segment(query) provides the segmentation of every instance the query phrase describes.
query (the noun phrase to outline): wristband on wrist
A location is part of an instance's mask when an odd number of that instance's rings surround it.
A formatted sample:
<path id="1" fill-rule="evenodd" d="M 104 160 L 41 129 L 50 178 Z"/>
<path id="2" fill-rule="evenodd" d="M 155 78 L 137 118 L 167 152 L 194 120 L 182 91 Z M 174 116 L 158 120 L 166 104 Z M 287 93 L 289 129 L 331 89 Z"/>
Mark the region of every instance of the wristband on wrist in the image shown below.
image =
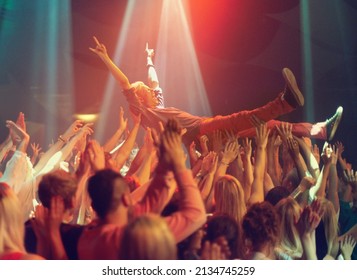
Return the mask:
<path id="1" fill-rule="evenodd" d="M 64 136 L 60 135 L 58 138 L 58 141 L 60 141 L 64 143 L 68 142 L 62 137 Z"/>
<path id="2" fill-rule="evenodd" d="M 152 67 L 154 68 L 154 65 L 149 63 L 147 64 L 147 68 Z"/>

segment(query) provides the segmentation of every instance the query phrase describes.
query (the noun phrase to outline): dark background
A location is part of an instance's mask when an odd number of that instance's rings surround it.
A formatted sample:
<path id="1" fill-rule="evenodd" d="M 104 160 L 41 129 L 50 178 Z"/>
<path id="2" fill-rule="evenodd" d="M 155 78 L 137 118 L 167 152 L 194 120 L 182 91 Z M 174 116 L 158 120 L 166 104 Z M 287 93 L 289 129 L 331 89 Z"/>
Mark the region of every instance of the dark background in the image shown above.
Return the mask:
<path id="1" fill-rule="evenodd" d="M 357 18 L 357 0 L 318 0 L 308 1 L 285 0 L 187 0 L 187 17 L 208 100 L 213 114 L 226 114 L 257 107 L 274 98 L 285 86 L 280 71 L 285 66 L 292 69 L 305 96 L 306 106 L 280 119 L 293 122 L 307 121 L 312 122 L 322 121 L 331 116 L 339 105 L 344 106 L 344 115 L 335 139 L 343 142 L 345 146 L 345 155 L 350 163 L 356 164 L 357 150 L 354 146 L 356 137 L 356 92 L 357 38 L 356 34 Z M 0 5 L 0 95 L 1 100 L 0 121 L 0 135 L 2 140 L 7 136 L 6 119 L 15 120 L 18 112 L 24 111 L 32 140 L 47 146 L 50 139 L 55 138 L 73 121 L 72 113 L 99 112 L 103 99 L 109 73 L 98 58 L 87 49 L 94 44 L 91 36 L 95 35 L 104 42 L 110 54 L 113 56 L 128 5 L 134 3 L 136 8 L 133 12 L 137 24 L 131 26 L 130 35 L 125 43 L 122 68 L 134 80 L 144 80 L 146 76 L 144 42 L 157 42 L 160 30 L 160 13 L 163 1 L 159 0 L 85 0 L 57 1 L 59 12 L 51 11 L 51 7 L 56 1 L 1 0 Z M 116 127 L 118 107 L 126 105 L 119 88 L 115 87 L 116 94 L 111 97 L 103 138 L 110 136 Z M 166 105 L 178 107 L 191 112 L 187 100 L 179 97 L 185 90 L 180 88 L 180 84 L 172 86 L 167 82 L 164 90 L 167 95 Z M 175 69 L 175 65 L 171 65 L 170 71 L 165 71 L 166 81 L 180 81 L 180 74 Z M 56 28 L 68 33 L 66 37 L 56 36 Z M 50 23 L 54 15 L 61 17 L 56 26 Z M 54 59 L 48 49 L 49 45 L 56 49 L 56 55 Z M 72 72 L 65 69 L 68 64 L 73 66 Z M 57 63 L 56 71 L 52 71 L 52 63 Z M 161 49 L 159 55 L 164 56 L 165 50 Z M 73 88 L 68 88 L 69 81 L 73 83 Z M 172 48 L 166 53 L 176 53 Z M 67 10 L 62 8 L 67 2 Z"/>

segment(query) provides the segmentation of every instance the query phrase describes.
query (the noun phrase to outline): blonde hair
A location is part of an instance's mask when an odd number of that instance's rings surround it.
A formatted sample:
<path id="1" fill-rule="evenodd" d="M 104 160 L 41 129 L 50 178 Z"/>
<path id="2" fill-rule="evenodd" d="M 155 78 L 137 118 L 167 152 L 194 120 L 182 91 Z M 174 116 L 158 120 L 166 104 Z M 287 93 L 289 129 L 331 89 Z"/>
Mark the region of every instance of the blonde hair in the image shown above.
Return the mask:
<path id="1" fill-rule="evenodd" d="M 321 201 L 321 205 L 324 212 L 323 213 L 322 219 L 324 228 L 325 236 L 327 243 L 327 254 L 331 254 L 333 249 L 333 246 L 336 241 L 338 237 L 339 231 L 337 215 L 334 206 L 332 202 L 325 198 L 324 197 Z"/>
<path id="2" fill-rule="evenodd" d="M 279 246 L 283 251 L 293 258 L 300 258 L 303 253 L 303 249 L 299 234 L 297 229 L 295 223 L 300 218 L 301 209 L 299 205 L 296 200 L 291 197 L 287 197 L 278 202 L 275 206 L 280 217 L 281 223 L 281 228 L 282 232 L 281 239 Z"/>
<path id="3" fill-rule="evenodd" d="M 144 83 L 140 81 L 137 81 L 131 84 L 132 89 L 133 88 L 135 88 L 134 92 L 141 102 L 146 106 L 150 108 L 154 108 L 158 105 L 158 101 L 155 94 L 154 90 L 152 89 Z"/>
<path id="4" fill-rule="evenodd" d="M 238 222 L 239 226 L 247 210 L 246 207 L 243 188 L 238 180 L 234 177 L 230 175 L 224 175 L 217 180 L 214 187 L 215 209 L 215 213 L 220 214 L 226 214 L 234 218 Z"/>
<path id="5" fill-rule="evenodd" d="M 177 259 L 177 251 L 175 239 L 164 218 L 153 214 L 146 214 L 136 218 L 130 223 L 125 228 L 120 248 L 120 259 L 135 260 L 172 260 Z"/>
<path id="6" fill-rule="evenodd" d="M 21 206 L 19 200 L 15 194 L 8 185 L 4 183 L 0 183 L 0 255 L 8 251 L 26 252 L 24 246 L 24 224 L 22 219 Z"/>

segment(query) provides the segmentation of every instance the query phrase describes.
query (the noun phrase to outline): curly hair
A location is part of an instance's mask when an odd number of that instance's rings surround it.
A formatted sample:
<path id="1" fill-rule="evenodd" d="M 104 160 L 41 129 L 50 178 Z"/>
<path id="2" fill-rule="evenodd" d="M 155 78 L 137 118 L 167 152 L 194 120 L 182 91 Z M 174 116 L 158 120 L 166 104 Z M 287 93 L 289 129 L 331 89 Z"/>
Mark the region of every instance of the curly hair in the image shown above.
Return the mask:
<path id="1" fill-rule="evenodd" d="M 280 238 L 281 233 L 279 217 L 277 213 L 275 208 L 268 202 L 263 202 L 259 203 L 256 203 L 251 206 L 244 217 L 242 225 L 245 239 L 251 242 L 251 245 L 254 251 L 258 251 L 263 245 L 269 242 L 274 246 L 276 245 Z"/>

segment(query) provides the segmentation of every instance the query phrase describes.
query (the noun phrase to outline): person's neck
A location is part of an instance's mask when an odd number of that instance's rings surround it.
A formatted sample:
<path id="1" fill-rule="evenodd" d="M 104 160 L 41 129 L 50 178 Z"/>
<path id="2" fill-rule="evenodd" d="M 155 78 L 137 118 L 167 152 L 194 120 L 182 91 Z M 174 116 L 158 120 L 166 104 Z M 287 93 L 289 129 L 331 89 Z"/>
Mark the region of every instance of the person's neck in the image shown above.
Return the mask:
<path id="1" fill-rule="evenodd" d="M 109 213 L 106 217 L 104 221 L 107 224 L 114 224 L 121 227 L 127 225 L 128 221 L 128 214 L 126 209 L 122 209 L 120 206 L 115 212 Z"/>

